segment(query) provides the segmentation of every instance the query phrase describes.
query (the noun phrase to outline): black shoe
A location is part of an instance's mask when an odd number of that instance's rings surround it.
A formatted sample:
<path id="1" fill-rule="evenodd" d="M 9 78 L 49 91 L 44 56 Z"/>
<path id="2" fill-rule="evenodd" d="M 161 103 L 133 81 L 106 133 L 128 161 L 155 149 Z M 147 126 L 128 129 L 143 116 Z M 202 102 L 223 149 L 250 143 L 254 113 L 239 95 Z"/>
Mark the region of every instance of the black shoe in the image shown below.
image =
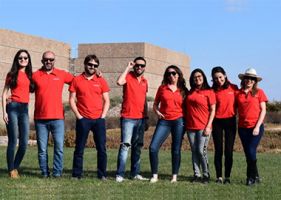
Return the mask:
<path id="1" fill-rule="evenodd" d="M 223 180 L 222 177 L 218 177 L 220 178 L 217 178 L 215 182 L 218 184 L 223 184 Z"/>
<path id="2" fill-rule="evenodd" d="M 210 180 L 210 178 L 206 176 L 203 176 L 202 183 L 204 184 L 208 184 Z"/>
<path id="3" fill-rule="evenodd" d="M 197 176 L 194 176 L 191 181 L 192 183 L 196 182 L 200 182 L 201 181 L 201 177 Z"/>
<path id="4" fill-rule="evenodd" d="M 72 176 L 71 179 L 74 180 L 81 180 L 83 178 L 80 176 Z"/>
<path id="5" fill-rule="evenodd" d="M 255 179 L 251 178 L 247 178 L 246 183 L 247 186 L 251 186 L 255 184 L 256 183 Z"/>
<path id="6" fill-rule="evenodd" d="M 226 184 L 230 184 L 230 179 L 229 178 L 225 178 L 224 182 L 222 183 Z"/>

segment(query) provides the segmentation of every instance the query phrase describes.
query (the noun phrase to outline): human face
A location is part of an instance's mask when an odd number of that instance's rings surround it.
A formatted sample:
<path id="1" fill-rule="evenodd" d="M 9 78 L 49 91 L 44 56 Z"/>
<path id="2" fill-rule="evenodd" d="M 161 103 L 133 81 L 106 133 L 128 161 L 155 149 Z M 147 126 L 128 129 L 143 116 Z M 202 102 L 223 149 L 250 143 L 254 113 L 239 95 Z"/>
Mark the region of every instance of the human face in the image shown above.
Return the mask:
<path id="1" fill-rule="evenodd" d="M 85 66 L 85 71 L 86 75 L 91 76 L 95 74 L 96 73 L 96 69 L 97 69 L 99 65 L 96 61 L 92 59 L 92 60 L 89 61 Z"/>
<path id="2" fill-rule="evenodd" d="M 197 88 L 200 88 L 203 84 L 204 81 L 203 76 L 200 72 L 196 72 L 194 75 L 193 80 L 194 78 L 194 82 Z"/>
<path id="3" fill-rule="evenodd" d="M 146 65 L 144 61 L 142 60 L 139 60 L 135 61 L 135 64 L 133 68 L 134 70 L 134 72 L 137 77 L 142 75 L 144 73 Z"/>
<path id="4" fill-rule="evenodd" d="M 226 75 L 222 74 L 224 73 L 218 72 L 216 73 L 215 73 L 213 77 L 213 81 L 220 87 L 224 85 L 226 79 Z"/>
<path id="5" fill-rule="evenodd" d="M 45 52 L 42 57 L 42 62 L 43 66 L 46 71 L 50 71 L 53 70 L 55 61 L 55 54 L 52 52 Z"/>
<path id="6" fill-rule="evenodd" d="M 243 81 L 244 79 L 245 88 L 248 89 L 252 89 L 257 80 L 255 79 L 257 78 L 246 76 L 244 76 Z"/>
<path id="7" fill-rule="evenodd" d="M 29 58 L 27 54 L 28 53 L 23 52 L 22 51 L 18 57 L 18 61 L 21 69 L 22 68 L 23 68 L 27 66 L 29 62 Z"/>
<path id="8" fill-rule="evenodd" d="M 171 84 L 177 83 L 178 82 L 178 78 L 179 76 L 175 69 L 171 68 L 169 70 L 168 68 L 167 74 Z"/>

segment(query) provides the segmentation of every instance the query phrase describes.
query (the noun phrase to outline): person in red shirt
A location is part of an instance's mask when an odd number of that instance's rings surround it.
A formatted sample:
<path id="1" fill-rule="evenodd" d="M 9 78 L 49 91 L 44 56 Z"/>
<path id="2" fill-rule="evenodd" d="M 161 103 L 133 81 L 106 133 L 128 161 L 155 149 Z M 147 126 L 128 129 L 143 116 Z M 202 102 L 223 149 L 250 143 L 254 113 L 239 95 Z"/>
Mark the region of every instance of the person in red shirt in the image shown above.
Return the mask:
<path id="1" fill-rule="evenodd" d="M 121 116 L 120 120 L 121 128 L 121 142 L 118 154 L 116 178 L 116 182 L 122 182 L 124 179 L 126 162 L 130 148 L 131 148 L 131 178 L 137 180 L 148 180 L 140 175 L 141 149 L 143 145 L 143 139 L 144 135 L 145 123 L 147 117 L 146 94 L 148 90 L 148 83 L 144 76 L 146 65 L 146 60 L 142 57 L 137 57 L 132 61 L 128 63 L 128 65 L 124 71 L 118 78 L 117 83 L 119 86 L 123 86 L 123 99 L 121 111 Z"/>
<path id="2" fill-rule="evenodd" d="M 34 92 L 34 85 L 32 79 L 32 64 L 30 55 L 27 50 L 21 49 L 15 54 L 12 66 L 9 72 L 6 77 L 6 80 L 2 95 L 2 99 L 3 119 L 6 125 L 8 138 L 8 143 L 6 157 L 7 155 L 7 162 L 9 174 L 10 178 L 19 178 L 18 168 L 20 167 L 21 162 L 23 159 L 27 148 L 29 135 L 29 116 L 28 112 L 29 94 L 30 92 Z M 10 91 L 11 91 L 11 102 L 6 102 Z M 19 144 L 18 149 L 15 156 L 15 152 L 17 143 L 17 139 L 19 139 Z"/>
<path id="3" fill-rule="evenodd" d="M 225 184 L 230 183 L 230 177 L 233 161 L 233 148 L 236 135 L 236 114 L 235 93 L 238 89 L 237 85 L 231 84 L 227 77 L 225 70 L 219 66 L 213 68 L 212 71 L 213 86 L 212 87 L 215 93 L 216 97 L 216 112 L 215 117 L 213 121 L 213 126 L 212 135 L 214 144 L 215 152 L 214 161 L 216 172 L 216 183 L 223 183 Z M 222 163 L 223 151 L 225 154 L 225 166 L 224 181 L 222 175 Z"/>
<path id="4" fill-rule="evenodd" d="M 257 156 L 256 158 L 257 147 L 263 135 L 264 131 L 264 127 L 263 123 L 266 113 L 266 102 L 268 101 L 266 96 L 262 89 L 258 88 L 258 82 L 262 80 L 262 78 L 258 76 L 255 69 L 249 67 L 244 74 L 239 74 L 238 76 L 241 80 L 241 89 L 237 92 L 236 97 L 238 108 L 238 118 L 239 116 L 238 125 L 238 131 L 243 147 L 246 158 L 247 164 L 247 174 L 246 185 L 250 186 L 260 182 L 257 166 Z"/>
<path id="5" fill-rule="evenodd" d="M 170 134 L 171 132 L 172 140 L 172 146 L 171 150 L 172 158 L 172 176 L 171 183 L 177 182 L 177 175 L 179 170 L 181 158 L 181 149 L 182 139 L 184 132 L 183 105 L 183 100 L 185 97 L 187 90 L 185 84 L 185 80 L 182 72 L 177 66 L 171 65 L 166 68 L 163 79 L 162 83 L 158 89 L 154 102 L 153 108 L 159 119 L 149 148 L 149 152 L 152 177 L 150 180 L 151 183 L 154 183 L 158 181 L 158 153 L 161 146 Z"/>
<path id="6" fill-rule="evenodd" d="M 106 150 L 106 131 L 105 118 L 110 105 L 109 94 L 109 87 L 106 81 L 103 77 L 97 75 L 97 69 L 99 65 L 99 60 L 96 55 L 87 55 L 84 60 L 84 72 L 78 76 L 74 78 L 72 83 L 69 89 L 70 93 L 69 100 L 70 105 L 77 119 L 76 122 L 76 133 L 75 148 L 73 162 L 72 177 L 79 179 L 82 177 L 83 169 L 83 158 L 84 150 L 89 132 L 92 131 L 93 133 L 95 144 L 97 151 L 97 173 L 99 179 L 106 180 L 107 155 Z"/>
<path id="7" fill-rule="evenodd" d="M 41 61 L 43 65 L 40 69 L 33 73 L 32 79 L 34 80 L 35 86 L 35 107 L 34 116 L 36 133 L 38 149 L 38 153 L 39 165 L 41 170 L 41 174 L 43 178 L 47 178 L 50 174 L 48 164 L 48 143 L 49 133 L 53 135 L 54 145 L 53 176 L 54 177 L 61 177 L 63 168 L 63 155 L 64 133 L 64 117 L 62 99 L 62 93 L 64 84 L 71 84 L 73 77 L 73 75 L 66 71 L 55 68 L 55 53 L 51 51 L 47 51 L 43 53 Z"/>
<path id="8" fill-rule="evenodd" d="M 202 166 L 203 179 L 202 180 L 203 183 L 208 183 L 210 178 L 208 163 L 207 152 L 208 142 L 211 134 L 212 128 L 212 124 L 215 114 L 216 101 L 214 92 L 210 87 L 207 81 L 207 79 L 203 71 L 197 68 L 198 69 L 193 70 L 190 76 L 189 80 L 191 89 L 186 98 L 185 103 L 186 112 L 185 114 L 186 124 L 186 128 L 191 148 L 192 154 L 192 160 L 194 175 L 192 182 L 196 182 L 201 180 L 200 165 Z"/>

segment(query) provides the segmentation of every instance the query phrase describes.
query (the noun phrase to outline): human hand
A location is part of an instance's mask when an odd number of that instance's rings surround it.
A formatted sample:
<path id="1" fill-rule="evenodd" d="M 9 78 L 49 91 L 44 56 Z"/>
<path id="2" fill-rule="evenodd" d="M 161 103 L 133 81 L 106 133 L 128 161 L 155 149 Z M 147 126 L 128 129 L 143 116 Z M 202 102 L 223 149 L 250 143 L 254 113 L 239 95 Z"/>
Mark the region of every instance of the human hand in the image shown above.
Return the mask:
<path id="1" fill-rule="evenodd" d="M 128 69 L 132 69 L 134 67 L 135 63 L 132 61 L 130 61 L 127 66 Z"/>
<path id="2" fill-rule="evenodd" d="M 203 130 L 203 135 L 208 136 L 211 134 L 212 130 L 210 127 L 206 127 L 204 131 Z"/>
<path id="3" fill-rule="evenodd" d="M 253 130 L 253 135 L 255 136 L 259 135 L 259 127 L 255 127 Z"/>
<path id="4" fill-rule="evenodd" d="M 8 124 L 8 114 L 7 113 L 3 113 L 3 119 L 6 124 Z"/>
<path id="5" fill-rule="evenodd" d="M 98 77 L 102 77 L 103 76 L 102 72 L 98 69 L 96 67 L 95 71 L 96 70 L 95 72 L 97 76 Z"/>

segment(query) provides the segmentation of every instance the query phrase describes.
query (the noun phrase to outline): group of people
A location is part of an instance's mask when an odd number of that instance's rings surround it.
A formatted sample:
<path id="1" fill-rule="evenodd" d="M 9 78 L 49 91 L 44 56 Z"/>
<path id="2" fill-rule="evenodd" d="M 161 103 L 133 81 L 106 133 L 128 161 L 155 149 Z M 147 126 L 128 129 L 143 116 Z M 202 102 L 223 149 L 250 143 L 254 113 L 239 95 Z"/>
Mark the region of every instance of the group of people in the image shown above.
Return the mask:
<path id="1" fill-rule="evenodd" d="M 262 137 L 264 130 L 263 122 L 266 112 L 266 106 L 267 98 L 262 89 L 257 87 L 258 82 L 262 80 L 253 68 L 247 69 L 245 73 L 238 75 L 241 80 L 240 89 L 228 80 L 225 70 L 221 67 L 214 67 L 211 73 L 214 85 L 209 86 L 205 73 L 199 68 L 192 71 L 189 80 L 190 90 L 186 86 L 186 82 L 179 67 L 170 64 L 165 70 L 162 82 L 157 91 L 153 106 L 153 110 L 159 118 L 149 147 L 149 155 L 151 170 L 150 182 L 155 184 L 158 180 L 158 154 L 161 146 L 171 133 L 172 178 L 171 183 L 177 182 L 181 159 L 181 147 L 183 138 L 186 132 L 191 147 L 193 172 L 192 182 L 209 183 L 210 176 L 207 152 L 208 144 L 211 134 L 214 142 L 215 152 L 214 160 L 216 172 L 216 183 L 225 184 L 230 183 L 230 178 L 233 160 L 233 148 L 237 131 L 236 114 L 238 115 L 238 131 L 243 147 L 247 163 L 247 174 L 246 185 L 252 185 L 260 181 L 257 166 L 257 147 Z M 84 60 L 84 71 L 79 75 L 75 77 L 70 73 L 55 67 L 55 54 L 51 51 L 44 52 L 42 56 L 42 67 L 33 74 L 31 58 L 27 50 L 19 50 L 15 56 L 11 69 L 7 75 L 2 97 L 3 117 L 6 124 L 8 135 L 7 162 L 10 178 L 19 178 L 18 169 L 23 158 L 28 144 L 29 127 L 28 107 L 29 93 L 35 92 L 35 105 L 34 118 L 38 148 L 38 159 L 42 177 L 46 178 L 50 176 L 50 171 L 48 165 L 48 143 L 49 133 L 53 135 L 54 144 L 53 177 L 61 177 L 63 169 L 64 120 L 62 100 L 62 93 L 64 84 L 69 84 L 69 104 L 76 117 L 76 131 L 75 148 L 73 157 L 72 178 L 81 179 L 83 175 L 83 155 L 89 132 L 92 131 L 97 152 L 97 177 L 102 180 L 107 180 L 106 124 L 105 120 L 110 104 L 109 94 L 110 88 L 98 69 L 100 63 L 98 57 L 94 54 L 86 56 Z M 137 180 L 149 180 L 140 174 L 141 151 L 144 141 L 144 134 L 148 118 L 147 94 L 148 90 L 148 82 L 144 75 L 146 67 L 146 60 L 142 57 L 138 57 L 129 63 L 117 80 L 117 84 L 123 87 L 123 98 L 120 121 L 121 133 L 121 140 L 117 160 L 116 182 L 121 182 L 125 181 L 125 168 L 128 155 L 131 149 L 131 163 L 130 178 Z M 223 177 L 222 171 L 223 153 L 225 157 Z M 19 140 L 19 146 L 16 152 L 17 137 Z"/>

